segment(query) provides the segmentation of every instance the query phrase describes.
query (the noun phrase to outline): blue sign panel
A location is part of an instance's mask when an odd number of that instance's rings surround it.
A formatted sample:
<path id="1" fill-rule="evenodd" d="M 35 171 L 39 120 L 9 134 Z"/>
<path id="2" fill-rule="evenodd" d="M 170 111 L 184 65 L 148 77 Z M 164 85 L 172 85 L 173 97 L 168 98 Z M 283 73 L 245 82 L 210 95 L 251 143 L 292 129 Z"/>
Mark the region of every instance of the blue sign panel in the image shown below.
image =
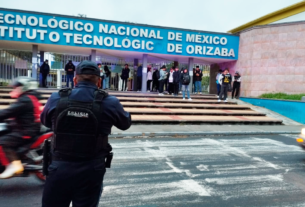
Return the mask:
<path id="1" fill-rule="evenodd" d="M 114 22 L 102 20 L 90 19 L 48 14 L 34 13 L 26 11 L 15 11 L 0 9 L 0 40 L 27 42 L 38 44 L 48 44 L 68 46 L 86 47 L 96 49 L 106 49 L 126 51 L 133 51 L 145 53 L 152 53 L 178 55 L 193 57 L 203 57 L 229 59 L 236 60 L 238 56 L 239 37 L 234 35 L 203 32 L 180 29 L 149 26 Z"/>

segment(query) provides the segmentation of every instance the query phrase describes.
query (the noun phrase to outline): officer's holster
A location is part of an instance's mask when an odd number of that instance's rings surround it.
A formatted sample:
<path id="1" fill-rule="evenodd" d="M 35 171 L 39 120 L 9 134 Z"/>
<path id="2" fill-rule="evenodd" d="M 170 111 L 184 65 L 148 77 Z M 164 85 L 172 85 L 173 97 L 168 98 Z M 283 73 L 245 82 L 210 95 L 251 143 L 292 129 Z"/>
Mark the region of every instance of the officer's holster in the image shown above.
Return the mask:
<path id="1" fill-rule="evenodd" d="M 48 139 L 44 141 L 43 152 L 43 175 L 47 176 L 48 174 L 48 168 L 52 160 L 51 159 L 51 140 L 48 140 Z"/>

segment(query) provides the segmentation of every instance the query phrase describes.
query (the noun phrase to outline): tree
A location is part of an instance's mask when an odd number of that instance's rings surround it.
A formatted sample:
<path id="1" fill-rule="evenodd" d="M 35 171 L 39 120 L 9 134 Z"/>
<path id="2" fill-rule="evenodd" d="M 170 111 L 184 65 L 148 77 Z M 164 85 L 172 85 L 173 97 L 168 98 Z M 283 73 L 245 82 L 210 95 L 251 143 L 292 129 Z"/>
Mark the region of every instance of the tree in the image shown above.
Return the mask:
<path id="1" fill-rule="evenodd" d="M 15 50 L 6 50 L 6 52 L 11 54 L 12 55 L 22 59 L 23 60 L 27 60 L 28 62 L 32 62 L 32 52 L 23 51 Z"/>

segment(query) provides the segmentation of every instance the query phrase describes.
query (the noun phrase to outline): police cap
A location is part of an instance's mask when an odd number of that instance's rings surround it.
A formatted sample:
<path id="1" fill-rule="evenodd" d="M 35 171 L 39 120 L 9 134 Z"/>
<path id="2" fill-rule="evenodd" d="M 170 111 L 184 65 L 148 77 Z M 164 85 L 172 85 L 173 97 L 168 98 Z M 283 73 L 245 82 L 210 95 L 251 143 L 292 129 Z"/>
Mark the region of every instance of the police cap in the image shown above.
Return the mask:
<path id="1" fill-rule="evenodd" d="M 80 63 L 79 64 L 76 69 L 76 75 L 86 74 L 89 75 L 93 75 L 100 76 L 100 72 L 99 68 L 98 68 L 96 63 L 91 61 L 85 60 Z"/>

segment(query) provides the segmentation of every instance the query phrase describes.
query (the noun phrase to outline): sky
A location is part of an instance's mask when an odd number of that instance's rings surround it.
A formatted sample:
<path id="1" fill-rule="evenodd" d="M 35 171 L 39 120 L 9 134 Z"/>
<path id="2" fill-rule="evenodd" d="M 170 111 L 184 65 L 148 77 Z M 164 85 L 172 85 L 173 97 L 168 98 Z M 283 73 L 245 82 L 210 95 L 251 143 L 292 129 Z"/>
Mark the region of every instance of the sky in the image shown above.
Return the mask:
<path id="1" fill-rule="evenodd" d="M 87 17 L 100 19 L 120 21 L 162 26 L 218 32 L 225 32 L 272 12 L 283 8 L 301 1 L 299 0 L 51 0 L 0 0 L 0 7 L 7 8 L 33 11 L 69 15 L 85 14 Z"/>

